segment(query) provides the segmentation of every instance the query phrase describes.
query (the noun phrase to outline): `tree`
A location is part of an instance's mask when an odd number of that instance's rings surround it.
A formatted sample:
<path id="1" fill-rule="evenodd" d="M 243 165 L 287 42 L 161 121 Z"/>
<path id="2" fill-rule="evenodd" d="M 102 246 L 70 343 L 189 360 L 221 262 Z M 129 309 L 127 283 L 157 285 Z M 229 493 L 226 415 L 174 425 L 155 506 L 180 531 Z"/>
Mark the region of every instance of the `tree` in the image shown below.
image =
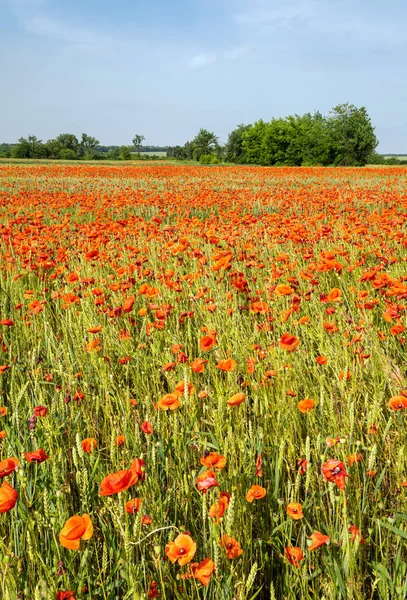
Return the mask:
<path id="1" fill-rule="evenodd" d="M 120 151 L 120 160 L 126 160 L 124 161 L 131 160 L 131 154 L 130 150 L 128 146 L 121 146 Z"/>
<path id="2" fill-rule="evenodd" d="M 240 124 L 237 128 L 230 133 L 228 137 L 228 141 L 225 148 L 225 157 L 227 162 L 238 164 L 244 164 L 247 160 L 247 159 L 243 145 L 243 136 L 244 132 L 251 128 L 251 125 L 246 125 Z"/>
<path id="3" fill-rule="evenodd" d="M 40 158 L 44 157 L 45 153 L 45 149 L 41 139 L 40 141 L 36 136 L 30 135 L 29 134 L 28 138 L 19 137 L 19 143 L 13 147 L 12 152 L 12 156 L 16 158 Z"/>
<path id="4" fill-rule="evenodd" d="M 367 164 L 369 157 L 377 146 L 378 142 L 370 119 L 364 106 L 360 108 L 348 103 L 338 105 L 329 112 L 328 123 L 333 147 L 334 159 L 334 165 L 351 166 L 362 166 Z"/>
<path id="5" fill-rule="evenodd" d="M 143 135 L 137 134 L 136 134 L 133 139 L 133 144 L 137 153 L 139 154 L 140 152 L 140 148 L 142 143 L 145 138 Z"/>
<path id="6" fill-rule="evenodd" d="M 214 132 L 210 132 L 207 130 L 201 128 L 197 135 L 191 143 L 193 151 L 193 158 L 198 161 L 202 155 L 210 155 L 219 153 L 220 148 L 217 137 Z"/>
<path id="7" fill-rule="evenodd" d="M 81 140 L 79 147 L 79 154 L 82 156 L 88 157 L 92 159 L 94 152 L 95 147 L 100 143 L 95 137 L 89 136 L 85 133 L 82 133 Z"/>
<path id="8" fill-rule="evenodd" d="M 70 150 L 78 154 L 79 142 L 77 138 L 74 134 L 65 133 L 60 135 L 56 138 L 56 142 L 60 145 L 61 151 L 66 150 Z"/>

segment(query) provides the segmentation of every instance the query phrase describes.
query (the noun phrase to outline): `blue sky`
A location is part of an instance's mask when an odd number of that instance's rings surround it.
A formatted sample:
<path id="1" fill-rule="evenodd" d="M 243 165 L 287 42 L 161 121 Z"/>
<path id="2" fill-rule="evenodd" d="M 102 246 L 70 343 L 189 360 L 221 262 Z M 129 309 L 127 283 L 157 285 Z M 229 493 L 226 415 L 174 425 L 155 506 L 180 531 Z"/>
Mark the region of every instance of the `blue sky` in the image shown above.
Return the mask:
<path id="1" fill-rule="evenodd" d="M 337 103 L 347 102 L 366 107 L 376 128 L 382 152 L 407 152 L 407 2 L 403 0 L 299 0 L 280 2 L 267 0 L 117 0 L 0 0 L 0 141 L 16 141 L 22 135 L 34 134 L 45 140 L 63 132 L 94 134 L 103 144 L 130 144 L 134 133 L 143 133 L 147 144 L 181 144 L 193 137 L 201 126 L 215 131 L 223 142 L 236 124 L 317 110 L 326 113 Z"/>

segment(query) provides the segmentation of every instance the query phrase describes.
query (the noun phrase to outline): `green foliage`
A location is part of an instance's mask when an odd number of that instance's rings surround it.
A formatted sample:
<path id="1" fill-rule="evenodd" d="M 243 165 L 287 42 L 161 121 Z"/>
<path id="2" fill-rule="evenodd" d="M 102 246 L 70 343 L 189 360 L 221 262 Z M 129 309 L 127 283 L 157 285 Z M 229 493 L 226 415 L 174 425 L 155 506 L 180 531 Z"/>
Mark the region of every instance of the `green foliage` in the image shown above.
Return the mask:
<path id="1" fill-rule="evenodd" d="M 248 130 L 253 126 L 240 124 L 238 127 L 229 134 L 228 139 L 225 150 L 225 157 L 226 161 L 236 164 L 244 164 L 248 162 L 243 145 L 243 133 Z"/>
<path id="2" fill-rule="evenodd" d="M 60 158 L 64 160 L 75 160 L 77 159 L 77 155 L 75 151 L 69 148 L 63 148 L 60 152 Z"/>
<path id="3" fill-rule="evenodd" d="M 378 144 L 371 121 L 364 107 L 358 108 L 353 105 L 347 104 L 342 104 L 337 106 L 331 111 L 327 122 L 333 144 L 335 156 L 332 164 L 344 166 L 361 166 L 367 164 L 369 158 L 372 153 Z"/>
<path id="4" fill-rule="evenodd" d="M 140 148 L 142 143 L 145 138 L 143 135 L 137 134 L 136 134 L 133 139 L 133 144 L 137 153 L 141 152 L 140 151 Z"/>
<path id="5" fill-rule="evenodd" d="M 131 160 L 131 155 L 130 148 L 127 146 L 121 146 L 120 151 L 120 160 L 125 160 L 123 161 Z"/>

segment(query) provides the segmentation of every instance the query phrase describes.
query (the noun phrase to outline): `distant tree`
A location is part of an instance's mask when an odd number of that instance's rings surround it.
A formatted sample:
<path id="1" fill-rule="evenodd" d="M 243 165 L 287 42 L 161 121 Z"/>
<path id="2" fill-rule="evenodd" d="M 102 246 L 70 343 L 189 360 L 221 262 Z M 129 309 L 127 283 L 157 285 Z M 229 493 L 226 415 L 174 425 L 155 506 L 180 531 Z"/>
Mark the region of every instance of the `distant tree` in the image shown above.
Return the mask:
<path id="1" fill-rule="evenodd" d="M 59 135 L 56 139 L 61 148 L 61 152 L 64 150 L 72 150 L 77 156 L 79 147 L 79 142 L 77 138 L 74 134 L 65 133 Z"/>
<path id="2" fill-rule="evenodd" d="M 118 148 L 113 148 L 109 150 L 106 154 L 106 158 L 110 160 L 119 160 L 120 158 L 120 148 L 116 147 Z"/>
<path id="3" fill-rule="evenodd" d="M 12 148 L 12 156 L 16 158 L 40 158 L 44 157 L 45 153 L 45 149 L 41 139 L 40 141 L 36 136 L 30 135 L 26 138 L 21 137 L 18 144 Z"/>
<path id="4" fill-rule="evenodd" d="M 128 146 L 121 146 L 120 151 L 120 160 L 125 160 L 123 161 L 131 160 L 131 154 L 130 150 Z"/>
<path id="5" fill-rule="evenodd" d="M 69 148 L 63 148 L 60 153 L 60 158 L 63 160 L 75 160 L 79 157 L 77 157 L 77 153 L 73 150 Z"/>
<path id="6" fill-rule="evenodd" d="M 214 132 L 209 132 L 208 130 L 201 128 L 197 135 L 191 143 L 193 152 L 192 152 L 194 160 L 200 160 L 201 155 L 208 155 L 217 154 L 220 149 L 218 138 Z"/>
<path id="7" fill-rule="evenodd" d="M 45 147 L 45 155 L 47 158 L 54 159 L 60 159 L 61 157 L 61 151 L 62 149 L 60 143 L 55 139 L 51 139 L 46 142 Z"/>
<path id="8" fill-rule="evenodd" d="M 328 124 L 333 147 L 334 159 L 333 164 L 347 166 L 362 166 L 367 164 L 369 157 L 378 145 L 378 141 L 374 132 L 374 128 L 368 115 L 365 107 L 358 108 L 351 104 L 341 104 L 335 107 L 330 112 L 328 119 Z"/>
<path id="9" fill-rule="evenodd" d="M 251 125 L 245 125 L 241 124 L 229 134 L 227 143 L 225 149 L 225 158 L 227 162 L 238 164 L 244 164 L 247 160 L 243 146 L 243 136 L 244 132 L 250 129 Z"/>
<path id="10" fill-rule="evenodd" d="M 95 137 L 89 136 L 85 133 L 82 133 L 81 140 L 78 147 L 79 155 L 92 159 L 93 155 L 95 151 L 95 147 L 100 143 Z"/>
<path id="11" fill-rule="evenodd" d="M 140 149 L 143 141 L 145 138 L 143 135 L 137 134 L 136 134 L 133 139 L 133 144 L 137 153 L 140 153 Z"/>
<path id="12" fill-rule="evenodd" d="M 242 134 L 242 146 L 247 164 L 251 164 L 264 165 L 269 164 L 264 154 L 263 142 L 268 125 L 261 119 L 256 122 Z"/>

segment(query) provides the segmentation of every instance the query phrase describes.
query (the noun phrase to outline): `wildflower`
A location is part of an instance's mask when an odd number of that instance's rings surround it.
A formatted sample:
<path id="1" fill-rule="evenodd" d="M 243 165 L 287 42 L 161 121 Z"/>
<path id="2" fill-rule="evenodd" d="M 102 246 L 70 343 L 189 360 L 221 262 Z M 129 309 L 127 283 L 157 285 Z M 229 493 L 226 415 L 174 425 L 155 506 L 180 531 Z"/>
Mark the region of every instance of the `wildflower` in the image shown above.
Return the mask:
<path id="1" fill-rule="evenodd" d="M 286 512 L 288 516 L 294 520 L 298 520 L 304 517 L 302 505 L 299 503 L 292 502 L 287 505 Z"/>
<path id="2" fill-rule="evenodd" d="M 104 496 L 109 496 L 123 491 L 131 487 L 137 483 L 139 476 L 136 470 L 133 466 L 130 469 L 118 471 L 105 477 L 100 484 L 100 488 L 99 495 Z"/>
<path id="3" fill-rule="evenodd" d="M 91 538 L 93 534 L 93 525 L 89 515 L 85 513 L 81 516 L 74 516 L 68 519 L 60 533 L 59 540 L 62 546 L 68 549 L 74 550 L 78 550 L 80 546 L 80 539 L 87 540 Z"/>
<path id="4" fill-rule="evenodd" d="M 243 550 L 240 545 L 238 541 L 232 537 L 227 535 L 223 535 L 220 540 L 220 546 L 225 549 L 227 558 L 232 559 L 238 558 L 243 552 Z"/>
<path id="5" fill-rule="evenodd" d="M 176 537 L 174 541 L 170 542 L 166 545 L 165 552 L 170 561 L 174 564 L 177 560 L 180 566 L 183 566 L 190 562 L 195 554 L 196 550 L 196 544 L 193 540 L 190 535 L 181 534 Z"/>
<path id="6" fill-rule="evenodd" d="M 147 421 L 146 421 L 142 423 L 140 427 L 141 431 L 146 434 L 149 435 L 153 433 L 153 428 L 152 424 Z"/>
<path id="7" fill-rule="evenodd" d="M 358 463 L 362 461 L 362 456 L 359 452 L 358 454 L 353 453 L 348 456 L 348 464 L 351 468 L 355 463 Z"/>
<path id="8" fill-rule="evenodd" d="M 47 407 L 39 405 L 34 408 L 34 415 L 37 417 L 45 417 L 47 413 L 48 410 Z"/>
<path id="9" fill-rule="evenodd" d="M 215 523 L 219 523 L 221 518 L 225 512 L 229 504 L 230 498 L 230 494 L 227 492 L 220 492 L 219 498 L 218 498 L 217 502 L 213 503 L 210 508 L 208 513 L 210 517 L 215 519 Z"/>
<path id="10" fill-rule="evenodd" d="M 198 373 L 204 373 L 205 369 L 205 365 L 209 362 L 208 361 L 200 358 L 197 358 L 189 364 L 193 372 Z"/>
<path id="11" fill-rule="evenodd" d="M 391 410 L 402 410 L 407 408 L 407 397 L 400 395 L 399 396 L 395 396 L 390 399 L 387 405 Z"/>
<path id="12" fill-rule="evenodd" d="M 201 350 L 208 352 L 209 351 L 216 345 L 216 336 L 214 335 L 206 335 L 200 339 L 200 346 Z"/>
<path id="13" fill-rule="evenodd" d="M 345 477 L 350 477 L 345 471 L 345 466 L 342 461 L 336 460 L 328 460 L 322 465 L 321 470 L 322 474 L 327 481 L 335 483 L 339 489 L 344 490 L 346 485 Z"/>
<path id="14" fill-rule="evenodd" d="M 4 513 L 9 511 L 13 509 L 16 503 L 18 498 L 18 494 L 15 489 L 4 480 L 0 488 L 0 513 Z"/>
<path id="15" fill-rule="evenodd" d="M 300 412 L 303 413 L 311 412 L 313 409 L 315 405 L 315 401 L 311 399 L 304 399 L 306 400 L 299 401 L 297 406 Z"/>
<path id="16" fill-rule="evenodd" d="M 318 548 L 323 545 L 328 544 L 330 543 L 330 539 L 329 536 L 325 535 L 318 531 L 316 531 L 310 536 L 309 536 L 312 542 L 308 547 L 308 551 L 312 551 Z"/>
<path id="17" fill-rule="evenodd" d="M 204 493 L 212 487 L 216 487 L 220 484 L 216 481 L 216 476 L 213 470 L 205 471 L 197 477 L 196 483 L 198 490 Z"/>
<path id="18" fill-rule="evenodd" d="M 243 403 L 246 398 L 246 395 L 241 392 L 234 395 L 230 398 L 227 401 L 228 406 L 233 407 L 237 406 Z"/>
<path id="19" fill-rule="evenodd" d="M 234 360 L 229 358 L 229 359 L 220 360 L 216 366 L 216 368 L 226 372 L 230 372 L 235 368 L 237 364 Z"/>
<path id="20" fill-rule="evenodd" d="M 360 539 L 360 544 L 362 544 L 362 545 L 366 543 L 366 541 L 363 537 L 360 530 L 359 529 L 356 525 L 351 525 L 349 528 L 349 532 L 352 534 L 351 537 L 350 541 L 353 542 L 359 537 Z"/>
<path id="21" fill-rule="evenodd" d="M 15 471 L 19 464 L 19 460 L 17 458 L 11 457 L 13 458 L 8 458 L 1 461 L 0 464 L 0 478 L 3 478 L 11 474 L 11 473 Z"/>
<path id="22" fill-rule="evenodd" d="M 285 550 L 285 554 L 287 559 L 289 563 L 298 568 L 300 567 L 300 562 L 305 559 L 304 558 L 302 550 L 298 547 L 287 546 Z"/>
<path id="23" fill-rule="evenodd" d="M 308 461 L 305 459 L 300 459 L 297 461 L 298 471 L 301 475 L 302 475 L 306 473 L 308 466 Z"/>
<path id="24" fill-rule="evenodd" d="M 58 591 L 56 596 L 56 600 L 76 600 L 73 590 L 68 590 L 64 591 Z"/>
<path id="25" fill-rule="evenodd" d="M 126 436 L 122 435 L 120 435 L 116 437 L 115 442 L 118 447 L 120 447 L 124 445 L 126 441 Z"/>
<path id="26" fill-rule="evenodd" d="M 24 455 L 27 461 L 31 463 L 37 463 L 39 464 L 48 459 L 49 457 L 42 448 L 41 449 L 31 452 L 24 452 Z"/>
<path id="27" fill-rule="evenodd" d="M 89 454 L 91 453 L 93 449 L 97 448 L 98 444 L 96 439 L 92 438 L 87 438 L 81 442 L 82 448 L 85 452 Z"/>
<path id="28" fill-rule="evenodd" d="M 135 498 L 126 502 L 125 507 L 126 512 L 130 514 L 136 514 L 139 510 L 142 502 L 141 498 Z"/>
<path id="29" fill-rule="evenodd" d="M 208 468 L 214 468 L 219 470 L 225 467 L 226 463 L 226 458 L 223 456 L 215 452 L 211 452 L 202 458 L 201 457 L 200 461 L 202 465 Z"/>
<path id="30" fill-rule="evenodd" d="M 250 503 L 256 500 L 262 499 L 267 494 L 266 489 L 258 485 L 253 485 L 247 493 L 246 498 L 246 500 Z"/>
<path id="31" fill-rule="evenodd" d="M 299 345 L 300 341 L 299 340 L 295 335 L 291 335 L 291 334 L 287 333 L 283 334 L 279 343 L 280 347 L 286 350 L 287 351 L 292 351 L 296 349 Z"/>
<path id="32" fill-rule="evenodd" d="M 160 408 L 165 411 L 170 410 L 172 411 L 179 407 L 180 403 L 178 398 L 179 397 L 174 394 L 167 394 L 159 400 L 158 403 L 159 408 Z"/>
<path id="33" fill-rule="evenodd" d="M 206 558 L 200 563 L 192 563 L 190 566 L 189 573 L 184 574 L 181 576 L 183 579 L 192 578 L 198 579 L 203 586 L 208 586 L 212 575 L 215 571 L 216 566 L 214 562 L 210 558 Z"/>

